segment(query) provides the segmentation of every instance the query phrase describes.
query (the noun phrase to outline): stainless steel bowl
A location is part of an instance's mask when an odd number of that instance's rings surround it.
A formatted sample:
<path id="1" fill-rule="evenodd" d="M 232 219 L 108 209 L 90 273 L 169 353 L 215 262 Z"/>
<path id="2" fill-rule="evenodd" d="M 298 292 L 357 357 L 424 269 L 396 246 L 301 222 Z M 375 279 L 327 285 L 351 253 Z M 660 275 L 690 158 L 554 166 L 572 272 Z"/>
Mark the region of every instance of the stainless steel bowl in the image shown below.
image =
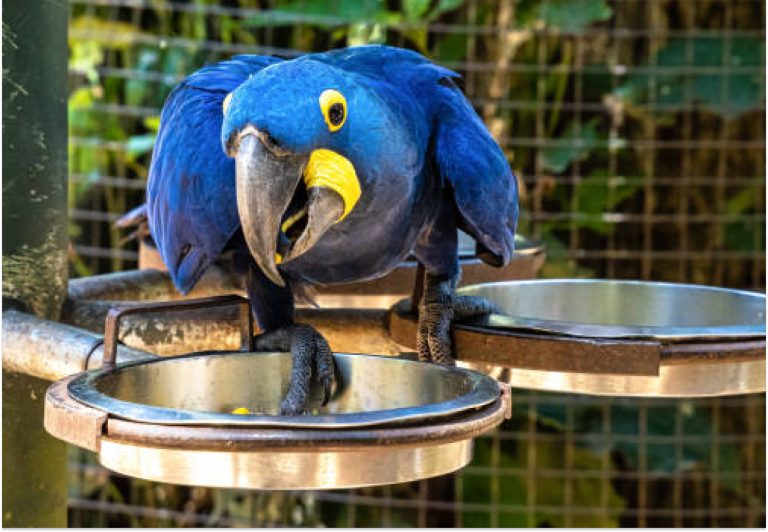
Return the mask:
<path id="1" fill-rule="evenodd" d="M 298 427 L 324 429 L 400 424 L 451 416 L 489 404 L 500 396 L 499 385 L 494 379 L 468 370 L 387 357 L 341 354 L 334 354 L 336 381 L 330 401 L 323 407 L 320 386 L 313 384 L 308 415 L 278 416 L 279 406 L 288 389 L 292 361 L 290 353 L 211 352 L 171 357 L 125 364 L 112 371 L 95 370 L 84 373 L 69 384 L 69 393 L 75 400 L 124 419 L 147 423 L 181 425 L 220 425 Z M 246 408 L 252 413 L 247 415 L 231 413 L 238 408 Z"/>
<path id="2" fill-rule="evenodd" d="M 453 325 L 453 341 L 459 365 L 490 375 L 514 387 L 541 390 L 602 395 L 660 397 L 700 397 L 764 392 L 766 388 L 765 343 L 765 294 L 693 285 L 632 281 L 562 279 L 502 282 L 468 286 L 458 290 L 458 294 L 482 296 L 496 302 L 507 315 L 497 315 Z M 390 311 L 389 334 L 400 344 L 414 349 L 418 317 L 411 311 L 407 301 L 401 301 Z"/>
<path id="3" fill-rule="evenodd" d="M 473 439 L 499 425 L 511 412 L 510 390 L 489 377 L 471 371 L 385 357 L 334 354 L 339 382 L 329 403 L 321 407 L 319 390 L 314 390 L 310 415 L 289 417 L 275 415 L 288 383 L 291 355 L 284 353 L 219 352 L 195 354 L 121 365 L 113 370 L 96 370 L 68 377 L 51 385 L 46 395 L 45 427 L 53 436 L 97 453 L 103 466 L 123 474 L 163 482 L 214 487 L 279 490 L 348 488 L 411 481 L 449 473 L 467 465 L 472 457 Z M 254 415 L 233 415 L 230 411 L 242 406 L 258 413 Z"/>
<path id="4" fill-rule="evenodd" d="M 734 337 L 757 337 L 766 335 L 766 296 L 758 293 L 695 285 L 636 281 L 557 279 L 492 283 L 464 287 L 459 290 L 460 294 L 481 296 L 497 303 L 508 316 L 494 315 L 483 325 L 490 328 L 527 330 L 594 338 L 648 338 L 666 340 L 675 340 Z"/>

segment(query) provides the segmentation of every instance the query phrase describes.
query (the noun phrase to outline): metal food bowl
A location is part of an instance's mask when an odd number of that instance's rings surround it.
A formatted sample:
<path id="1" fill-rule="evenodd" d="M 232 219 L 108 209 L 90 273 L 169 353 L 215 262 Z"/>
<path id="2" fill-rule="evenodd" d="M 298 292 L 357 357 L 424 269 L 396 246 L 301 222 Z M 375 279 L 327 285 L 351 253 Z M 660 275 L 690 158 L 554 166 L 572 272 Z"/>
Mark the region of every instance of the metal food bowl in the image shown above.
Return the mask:
<path id="1" fill-rule="evenodd" d="M 444 474 L 463 467 L 471 460 L 473 438 L 499 424 L 509 412 L 510 398 L 494 379 L 466 369 L 439 366 L 396 358 L 343 354 L 334 354 L 336 383 L 328 405 L 321 406 L 321 389 L 313 389 L 309 415 L 280 417 L 277 410 L 290 382 L 291 354 L 239 352 L 200 353 L 122 364 L 111 370 L 91 370 L 60 381 L 51 386 L 46 398 L 46 429 L 57 437 L 99 453 L 99 460 L 105 467 L 135 477 L 180 484 L 258 489 L 331 489 L 403 482 Z M 251 414 L 233 414 L 236 408 L 247 408 Z"/>
<path id="2" fill-rule="evenodd" d="M 459 289 L 460 294 L 481 296 L 498 304 L 508 316 L 494 315 L 486 324 L 490 327 L 529 330 L 586 337 L 694 340 L 709 338 L 766 336 L 766 299 L 764 294 L 697 285 L 634 281 L 565 279 L 528 281 L 512 283 L 489 283 Z"/>
<path id="3" fill-rule="evenodd" d="M 306 415 L 279 416 L 279 406 L 289 389 L 292 358 L 291 353 L 210 352 L 129 363 L 109 372 L 94 370 L 80 375 L 68 385 L 69 394 L 73 399 L 121 418 L 138 422 L 168 424 L 297 427 L 323 429 L 404 424 L 421 419 L 434 420 L 485 406 L 495 401 L 500 394 L 498 383 L 486 376 L 458 368 L 425 364 L 403 359 L 364 355 L 334 354 L 335 384 L 329 402 L 323 407 L 321 386 L 312 381 L 310 404 Z M 232 414 L 237 408 L 246 408 L 251 414 Z"/>
<path id="4" fill-rule="evenodd" d="M 498 304 L 507 315 L 494 315 L 471 323 L 454 325 L 453 332 L 456 352 L 461 366 L 475 369 L 521 388 L 602 395 L 685 397 L 728 395 L 765 392 L 765 367 L 766 301 L 765 294 L 694 285 L 633 281 L 561 279 L 491 283 L 460 288 L 459 294 L 483 296 Z M 411 346 L 415 337 L 415 318 L 404 301 L 393 307 L 390 320 L 390 331 L 396 341 Z"/>

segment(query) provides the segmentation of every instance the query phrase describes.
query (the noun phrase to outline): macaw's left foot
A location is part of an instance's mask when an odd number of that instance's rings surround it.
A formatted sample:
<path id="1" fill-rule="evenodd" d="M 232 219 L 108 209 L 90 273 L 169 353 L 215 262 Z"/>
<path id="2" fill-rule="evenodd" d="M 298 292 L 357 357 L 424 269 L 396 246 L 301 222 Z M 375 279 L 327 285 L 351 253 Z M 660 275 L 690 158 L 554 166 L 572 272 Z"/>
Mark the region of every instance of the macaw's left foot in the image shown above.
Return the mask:
<path id="1" fill-rule="evenodd" d="M 291 351 L 293 359 L 293 364 L 290 376 L 290 387 L 287 395 L 281 404 L 280 411 L 281 415 L 298 415 L 304 413 L 309 401 L 311 379 L 314 375 L 323 386 L 323 406 L 327 403 L 330 397 L 334 376 L 332 352 L 325 338 L 309 325 L 301 324 L 293 324 L 256 336 L 255 341 L 257 351 Z"/>
<path id="2" fill-rule="evenodd" d="M 458 296 L 454 293 L 461 275 L 451 277 L 428 274 L 426 276 L 423 296 L 419 306 L 419 317 L 417 341 L 419 360 L 450 365 L 455 364 L 455 357 L 453 351 L 450 329 L 452 323 L 494 313 L 503 313 L 495 303 L 478 296 Z"/>

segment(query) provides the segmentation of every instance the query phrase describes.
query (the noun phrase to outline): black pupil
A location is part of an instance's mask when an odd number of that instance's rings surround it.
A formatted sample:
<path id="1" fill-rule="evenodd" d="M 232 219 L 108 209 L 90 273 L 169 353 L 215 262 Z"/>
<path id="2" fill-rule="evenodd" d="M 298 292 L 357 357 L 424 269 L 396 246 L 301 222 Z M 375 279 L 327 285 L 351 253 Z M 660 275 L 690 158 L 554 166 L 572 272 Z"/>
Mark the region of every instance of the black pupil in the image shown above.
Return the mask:
<path id="1" fill-rule="evenodd" d="M 328 114 L 330 122 L 335 126 L 337 126 L 343 122 L 344 118 L 344 106 L 340 103 L 334 103 L 329 109 Z"/>

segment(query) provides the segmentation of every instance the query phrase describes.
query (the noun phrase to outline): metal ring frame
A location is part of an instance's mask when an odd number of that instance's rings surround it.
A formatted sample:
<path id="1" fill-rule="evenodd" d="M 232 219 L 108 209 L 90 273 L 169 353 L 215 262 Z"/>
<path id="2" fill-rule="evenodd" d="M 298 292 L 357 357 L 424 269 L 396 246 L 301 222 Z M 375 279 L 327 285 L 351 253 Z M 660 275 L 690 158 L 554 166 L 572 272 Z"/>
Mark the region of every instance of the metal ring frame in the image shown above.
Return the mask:
<path id="1" fill-rule="evenodd" d="M 249 299 L 235 294 L 187 300 L 145 303 L 127 308 L 112 308 L 107 315 L 105 326 L 104 345 L 104 356 L 101 368 L 106 371 L 114 370 L 116 366 L 117 348 L 119 333 L 120 322 L 123 317 L 137 314 L 165 312 L 179 310 L 190 310 L 238 304 L 243 305 L 246 309 L 244 322 L 245 324 L 242 330 L 243 340 L 243 346 L 247 346 L 249 351 L 254 350 L 254 324 Z"/>

